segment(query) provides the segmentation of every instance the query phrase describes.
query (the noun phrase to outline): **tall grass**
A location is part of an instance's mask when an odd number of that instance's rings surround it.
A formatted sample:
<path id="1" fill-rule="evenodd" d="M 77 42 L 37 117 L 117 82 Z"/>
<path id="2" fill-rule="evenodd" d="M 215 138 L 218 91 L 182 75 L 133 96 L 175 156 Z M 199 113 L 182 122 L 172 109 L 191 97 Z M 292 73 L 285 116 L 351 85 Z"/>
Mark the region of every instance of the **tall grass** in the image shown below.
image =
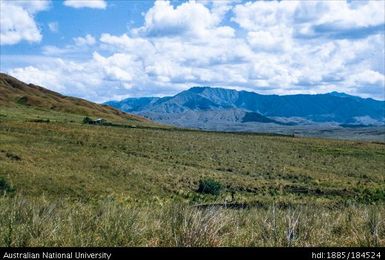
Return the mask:
<path id="1" fill-rule="evenodd" d="M 162 206 L 151 205 L 143 206 L 118 202 L 113 200 L 106 200 L 90 203 L 63 200 L 59 201 L 50 201 L 44 198 L 26 199 L 19 196 L 14 198 L 0 198 L 0 246 L 167 246 L 187 247 L 192 246 L 204 247 L 209 246 L 385 246 L 385 206 L 381 205 L 364 206 L 360 205 L 352 205 L 341 208 L 297 207 L 283 209 L 271 204 L 268 208 L 230 209 L 215 207 L 202 209 L 185 204 L 168 203 Z"/>
<path id="2" fill-rule="evenodd" d="M 0 107 L 0 153 L 0 246 L 384 246 L 385 186 L 383 167 L 385 151 L 382 143 L 357 142 L 227 133 L 210 133 L 194 131 L 175 131 L 171 129 L 144 128 L 135 122 L 136 127 L 128 128 L 84 125 L 80 123 L 83 117 L 64 113 L 34 109 Z M 201 180 L 212 180 L 212 192 L 198 192 Z M 238 207 L 243 209 L 224 208 L 219 205 Z"/>

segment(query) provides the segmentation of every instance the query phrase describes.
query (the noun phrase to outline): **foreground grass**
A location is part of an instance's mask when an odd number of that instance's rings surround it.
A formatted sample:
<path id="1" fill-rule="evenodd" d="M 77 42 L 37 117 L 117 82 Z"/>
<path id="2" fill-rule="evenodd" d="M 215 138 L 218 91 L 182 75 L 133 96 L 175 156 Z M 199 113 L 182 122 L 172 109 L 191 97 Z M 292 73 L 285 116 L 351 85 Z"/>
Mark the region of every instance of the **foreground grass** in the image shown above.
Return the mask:
<path id="1" fill-rule="evenodd" d="M 316 207 L 293 207 L 282 209 L 272 205 L 264 209 L 258 208 L 243 210 L 237 210 L 218 208 L 211 208 L 201 209 L 183 204 L 172 204 L 145 206 L 136 206 L 108 199 L 94 203 L 71 202 L 63 200 L 52 202 L 47 201 L 43 198 L 31 200 L 20 198 L 1 198 L 0 203 L 0 246 L 7 246 L 385 246 L 385 207 L 351 205 L 344 208 L 328 209 Z"/>
<path id="2" fill-rule="evenodd" d="M 358 142 L 243 134 L 183 131 L 130 122 L 124 127 L 81 125 L 82 117 L 62 113 L 26 108 L 0 108 L 0 192 L 7 195 L 0 198 L 0 245 L 13 246 L 306 246 L 384 246 L 385 188 L 385 145 L 380 143 Z M 209 177 L 220 183 L 223 189 L 219 196 L 197 193 L 199 181 Z M 223 208 L 223 203 L 239 209 Z"/>

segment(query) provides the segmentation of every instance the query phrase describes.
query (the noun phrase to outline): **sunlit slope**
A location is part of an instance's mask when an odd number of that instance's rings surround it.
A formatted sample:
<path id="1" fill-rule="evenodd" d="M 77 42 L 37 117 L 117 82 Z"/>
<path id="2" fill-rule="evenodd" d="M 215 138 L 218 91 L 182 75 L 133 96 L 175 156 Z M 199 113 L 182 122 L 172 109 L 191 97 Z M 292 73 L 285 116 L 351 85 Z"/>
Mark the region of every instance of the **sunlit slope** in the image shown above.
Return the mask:
<path id="1" fill-rule="evenodd" d="M 0 73 L 0 106 L 5 107 L 23 106 L 32 108 L 36 108 L 58 112 L 62 112 L 85 116 L 93 116 L 121 122 L 122 121 L 132 120 L 140 122 L 149 122 L 149 121 L 141 117 L 124 113 L 118 110 L 105 105 L 101 105 L 81 99 L 62 95 L 39 86 L 31 84 L 27 84 L 15 78 L 3 73 Z"/>

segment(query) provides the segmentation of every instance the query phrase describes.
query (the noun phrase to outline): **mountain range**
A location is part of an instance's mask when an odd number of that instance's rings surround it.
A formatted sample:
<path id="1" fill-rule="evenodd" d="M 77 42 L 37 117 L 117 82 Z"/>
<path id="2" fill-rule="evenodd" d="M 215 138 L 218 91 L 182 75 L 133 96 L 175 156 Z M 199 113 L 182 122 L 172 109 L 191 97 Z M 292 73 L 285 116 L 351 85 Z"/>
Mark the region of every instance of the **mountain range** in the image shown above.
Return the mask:
<path id="1" fill-rule="evenodd" d="M 264 95 L 251 92 L 209 87 L 193 87 L 174 96 L 158 97 L 129 98 L 119 101 L 111 101 L 104 103 L 122 111 L 137 114 L 158 122 L 179 126 L 205 129 L 210 130 L 251 130 L 259 128 L 272 126 L 281 127 L 313 125 L 311 126 L 324 125 L 348 127 L 373 126 L 382 126 L 385 122 L 385 101 L 380 101 L 369 98 L 366 99 L 338 92 L 311 95 L 307 94 L 291 95 Z"/>
<path id="2" fill-rule="evenodd" d="M 33 84 L 28 84 L 4 73 L 0 74 L 0 115 L 6 114 L 7 109 L 15 109 L 33 114 L 33 111 L 43 111 L 56 113 L 73 118 L 72 114 L 78 118 L 88 116 L 105 119 L 111 122 L 126 124 L 142 125 L 166 128 L 165 124 L 185 128 L 234 132 L 255 132 L 279 134 L 357 140 L 370 140 L 385 142 L 385 102 L 371 99 L 366 99 L 336 92 L 314 95 L 290 95 L 286 96 L 270 95 L 262 95 L 250 92 L 208 87 L 193 87 L 174 96 L 162 97 L 129 98 L 121 101 L 111 101 L 104 104 L 98 104 L 79 98 L 67 96 L 61 94 Z"/>

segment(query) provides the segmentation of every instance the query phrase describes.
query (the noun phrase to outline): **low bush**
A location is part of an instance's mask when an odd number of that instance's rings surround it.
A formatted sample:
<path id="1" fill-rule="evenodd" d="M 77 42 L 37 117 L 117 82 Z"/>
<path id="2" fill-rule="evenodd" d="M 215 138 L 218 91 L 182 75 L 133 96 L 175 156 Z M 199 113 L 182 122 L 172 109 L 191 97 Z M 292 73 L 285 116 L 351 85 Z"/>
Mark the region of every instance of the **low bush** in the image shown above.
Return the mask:
<path id="1" fill-rule="evenodd" d="M 83 122 L 85 124 L 92 124 L 94 121 L 89 117 L 84 117 Z"/>
<path id="2" fill-rule="evenodd" d="M 0 176 L 0 195 L 2 195 L 8 193 L 14 192 L 14 188 L 5 180 L 5 178 Z"/>
<path id="3" fill-rule="evenodd" d="M 205 179 L 199 181 L 199 186 L 197 191 L 200 193 L 210 194 L 215 195 L 219 195 L 222 189 L 222 187 L 221 183 L 215 180 L 211 179 Z"/>
<path id="4" fill-rule="evenodd" d="M 365 189 L 363 193 L 359 196 L 358 201 L 366 204 L 380 202 L 385 201 L 385 191 L 383 190 L 377 189 L 373 190 Z"/>

